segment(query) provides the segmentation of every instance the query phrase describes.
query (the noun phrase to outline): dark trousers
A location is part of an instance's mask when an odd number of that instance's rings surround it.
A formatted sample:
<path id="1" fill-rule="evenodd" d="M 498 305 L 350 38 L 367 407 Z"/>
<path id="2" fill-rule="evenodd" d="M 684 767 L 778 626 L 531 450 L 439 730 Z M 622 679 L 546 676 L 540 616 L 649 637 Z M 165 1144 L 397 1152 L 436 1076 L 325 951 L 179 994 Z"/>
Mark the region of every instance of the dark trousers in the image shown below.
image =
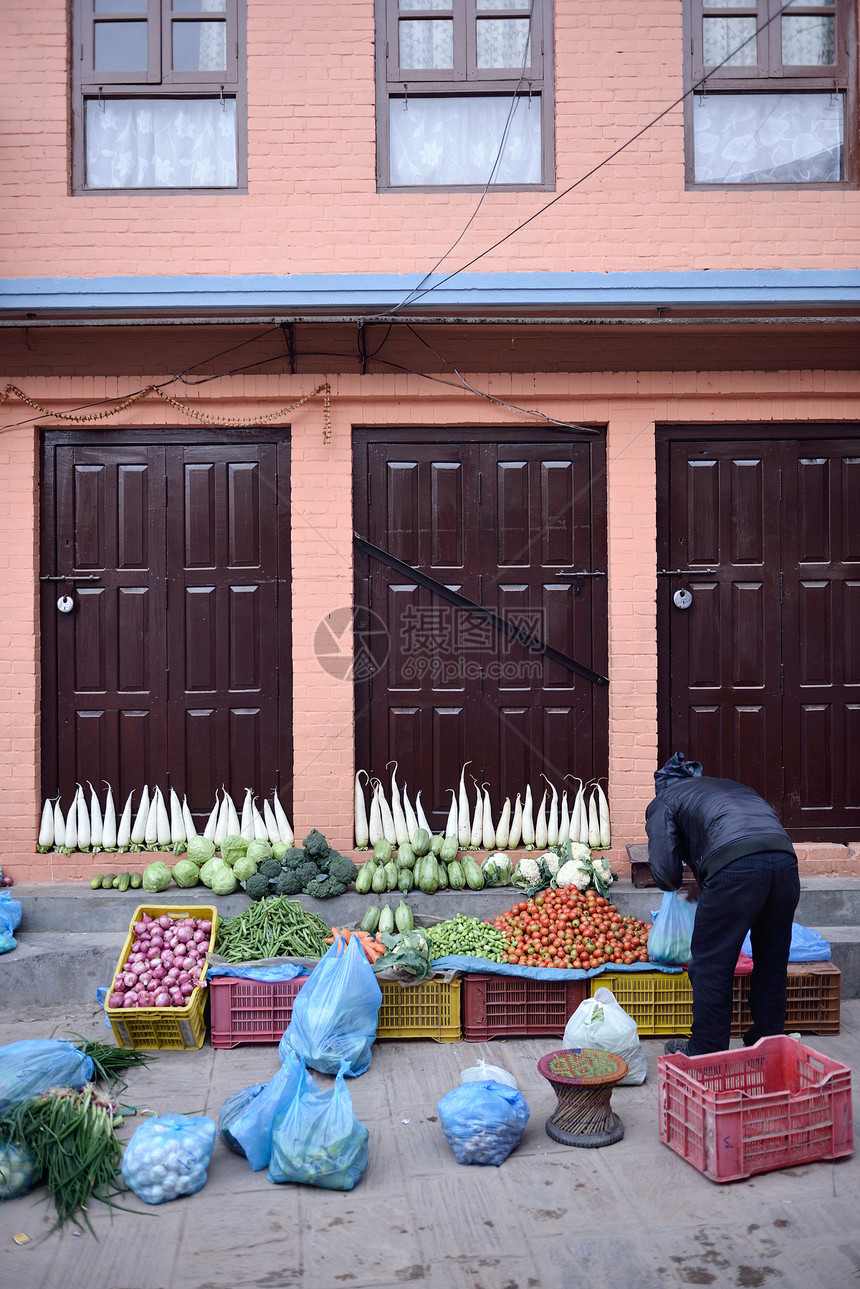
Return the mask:
<path id="1" fill-rule="evenodd" d="M 742 1036 L 746 1046 L 764 1036 L 784 1033 L 786 1011 L 787 967 L 791 941 L 793 915 L 799 899 L 800 887 L 796 857 L 788 852 L 758 852 L 733 861 L 705 882 L 697 909 L 692 938 L 689 972 L 693 993 L 693 1021 L 689 1047 L 689 1055 L 701 1055 L 730 1048 L 734 970 L 747 932 L 749 931 L 754 965 L 750 983 L 751 1028 Z"/>

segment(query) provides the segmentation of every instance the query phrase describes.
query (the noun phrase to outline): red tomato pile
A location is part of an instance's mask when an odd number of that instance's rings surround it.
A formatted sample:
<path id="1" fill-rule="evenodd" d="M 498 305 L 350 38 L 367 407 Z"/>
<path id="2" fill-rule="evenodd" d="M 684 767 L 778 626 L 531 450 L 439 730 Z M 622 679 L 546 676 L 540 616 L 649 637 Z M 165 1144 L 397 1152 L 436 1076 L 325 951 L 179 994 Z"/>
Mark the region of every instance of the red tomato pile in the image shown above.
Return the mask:
<path id="1" fill-rule="evenodd" d="M 608 963 L 629 964 L 649 961 L 647 946 L 650 925 L 630 916 L 622 916 L 609 901 L 592 890 L 583 892 L 572 887 L 546 890 L 513 906 L 510 910 L 494 919 L 492 924 L 506 936 L 510 946 L 506 961 L 517 965 L 589 970 Z"/>

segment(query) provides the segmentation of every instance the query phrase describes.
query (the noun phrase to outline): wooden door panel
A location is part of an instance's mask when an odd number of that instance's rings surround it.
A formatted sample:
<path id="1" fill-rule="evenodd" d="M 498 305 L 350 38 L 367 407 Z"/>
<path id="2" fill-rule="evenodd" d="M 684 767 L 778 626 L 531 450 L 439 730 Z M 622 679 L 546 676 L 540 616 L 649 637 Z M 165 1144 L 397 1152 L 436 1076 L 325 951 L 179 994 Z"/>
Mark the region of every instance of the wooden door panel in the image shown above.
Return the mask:
<path id="1" fill-rule="evenodd" d="M 462 432 L 461 442 L 438 441 L 430 433 L 404 432 L 391 441 L 380 431 L 356 435 L 356 528 L 368 541 L 589 666 L 605 666 L 605 584 L 595 593 L 593 577 L 577 587 L 554 577 L 557 571 L 605 569 L 605 509 L 593 503 L 590 478 L 596 452 L 602 462 L 602 444 L 533 441 L 510 445 L 486 432 Z M 398 780 L 422 791 L 422 803 L 434 828 L 443 828 L 464 760 L 471 804 L 476 793 L 470 776 L 489 784 L 496 814 L 505 795 L 542 790 L 541 771 L 553 775 L 560 790 L 564 773 L 606 773 L 605 694 L 595 695 L 590 682 L 497 630 L 490 622 L 446 603 L 429 589 L 363 555 L 356 564 L 356 598 L 359 614 L 370 609 L 386 622 L 390 652 L 374 676 L 356 682 L 357 763 L 388 782 L 387 761 L 398 760 Z"/>

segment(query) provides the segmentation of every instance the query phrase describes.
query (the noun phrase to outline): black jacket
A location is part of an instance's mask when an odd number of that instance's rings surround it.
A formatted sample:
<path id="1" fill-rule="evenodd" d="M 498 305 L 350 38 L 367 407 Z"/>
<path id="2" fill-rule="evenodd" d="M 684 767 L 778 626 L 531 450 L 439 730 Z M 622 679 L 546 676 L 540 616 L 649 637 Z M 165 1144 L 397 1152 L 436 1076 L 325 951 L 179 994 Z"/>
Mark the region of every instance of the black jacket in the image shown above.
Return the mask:
<path id="1" fill-rule="evenodd" d="M 760 851 L 782 851 L 794 854 L 793 846 L 772 808 L 752 789 L 733 780 L 707 777 L 690 777 L 671 784 L 650 803 L 646 811 L 646 829 L 649 845 L 649 864 L 658 886 L 664 890 L 678 890 L 682 881 L 682 863 L 687 863 L 700 885 L 733 860 Z"/>

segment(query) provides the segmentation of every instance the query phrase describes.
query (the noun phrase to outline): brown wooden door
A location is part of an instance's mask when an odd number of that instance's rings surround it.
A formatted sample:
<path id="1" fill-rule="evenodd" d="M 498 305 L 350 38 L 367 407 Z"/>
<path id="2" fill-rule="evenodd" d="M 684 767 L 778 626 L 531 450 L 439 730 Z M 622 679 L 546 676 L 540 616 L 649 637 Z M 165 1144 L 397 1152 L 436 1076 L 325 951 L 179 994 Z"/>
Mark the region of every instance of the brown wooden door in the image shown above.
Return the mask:
<path id="1" fill-rule="evenodd" d="M 849 519 L 860 503 L 860 471 L 855 444 L 784 426 L 749 439 L 706 437 L 662 442 L 658 550 L 658 612 L 661 686 L 660 725 L 661 756 L 677 749 L 703 762 L 706 773 L 739 779 L 759 791 L 772 804 L 796 840 L 848 840 L 860 824 L 860 597 L 855 586 L 860 570 L 860 545 Z M 675 606 L 673 595 L 687 589 L 692 597 L 688 608 Z"/>
<path id="2" fill-rule="evenodd" d="M 288 444 L 277 440 L 242 442 L 173 439 L 170 435 L 106 436 L 62 433 L 46 436 L 43 475 L 43 785 L 46 796 L 59 793 L 67 805 L 78 783 L 109 783 L 120 800 L 147 784 L 187 794 L 191 810 L 202 823 L 223 784 L 239 801 L 248 786 L 262 797 L 277 789 L 286 807 L 291 808 Z M 62 615 L 55 604 L 60 593 L 72 594 L 74 611 Z"/>
<path id="3" fill-rule="evenodd" d="M 494 433 L 462 431 L 443 443 L 431 432 L 363 431 L 356 435 L 356 530 L 370 542 L 589 667 L 605 672 L 607 641 L 606 577 L 558 578 L 556 573 L 606 573 L 603 441 L 552 441 L 536 436 L 515 444 Z M 398 761 L 398 782 L 407 784 L 412 799 L 419 788 L 429 822 L 441 829 L 464 761 L 471 802 L 475 797 L 473 778 L 488 785 L 496 816 L 506 795 L 513 799 L 530 784 L 538 802 L 544 790 L 543 773 L 562 791 L 567 773 L 587 778 L 607 773 L 607 690 L 499 632 L 496 628 L 369 556 L 356 556 L 356 599 L 359 633 L 378 620 L 385 629 L 369 633 L 368 667 L 356 679 L 356 763 L 389 784 L 388 761 Z"/>

